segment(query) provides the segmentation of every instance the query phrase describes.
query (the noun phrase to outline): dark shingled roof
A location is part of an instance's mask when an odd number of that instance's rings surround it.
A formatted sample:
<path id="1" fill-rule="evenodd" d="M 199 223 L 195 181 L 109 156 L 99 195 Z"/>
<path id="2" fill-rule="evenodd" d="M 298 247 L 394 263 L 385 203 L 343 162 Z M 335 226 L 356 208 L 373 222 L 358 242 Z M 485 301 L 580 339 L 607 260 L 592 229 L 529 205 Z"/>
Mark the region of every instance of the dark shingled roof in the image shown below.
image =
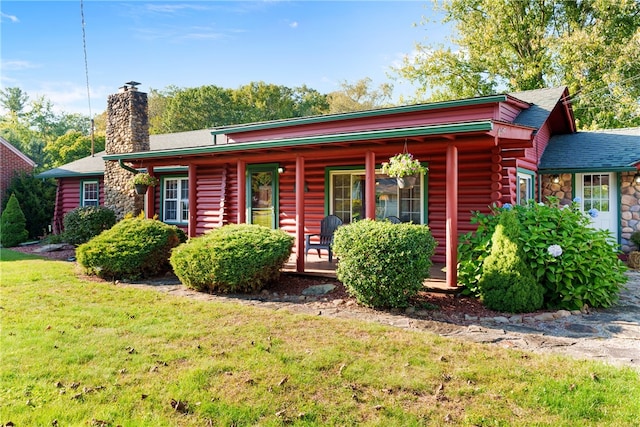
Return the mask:
<path id="1" fill-rule="evenodd" d="M 574 134 L 558 135 L 552 137 L 541 159 L 539 171 L 552 170 L 556 171 L 587 170 L 606 170 L 613 171 L 632 170 L 640 161 L 640 127 L 636 128 L 614 129 L 607 130 L 578 132 Z"/>
<path id="2" fill-rule="evenodd" d="M 184 148 L 208 145 L 213 143 L 213 137 L 210 129 L 200 130 L 158 135 L 150 135 L 150 150 L 161 150 L 175 148 Z M 95 154 L 93 157 L 90 156 L 41 173 L 36 177 L 40 178 L 59 178 L 77 176 L 103 175 L 105 170 L 104 151 Z"/>
<path id="3" fill-rule="evenodd" d="M 508 95 L 531 104 L 531 107 L 521 112 L 513 122 L 516 124 L 533 127 L 539 130 L 549 116 L 551 112 L 561 99 L 566 88 L 565 85 L 561 87 L 549 88 L 510 93 Z"/>

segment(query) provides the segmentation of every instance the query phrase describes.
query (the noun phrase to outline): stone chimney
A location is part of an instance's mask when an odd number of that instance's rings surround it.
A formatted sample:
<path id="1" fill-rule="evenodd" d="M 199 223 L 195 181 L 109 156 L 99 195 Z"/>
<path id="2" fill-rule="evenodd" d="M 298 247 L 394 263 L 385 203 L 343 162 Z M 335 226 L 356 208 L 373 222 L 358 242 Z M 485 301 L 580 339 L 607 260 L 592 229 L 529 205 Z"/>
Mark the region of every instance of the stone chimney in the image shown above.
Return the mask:
<path id="1" fill-rule="evenodd" d="M 148 102 L 146 93 L 138 91 L 136 87 L 140 83 L 131 81 L 120 88 L 119 93 L 108 96 L 106 135 L 105 148 L 106 154 L 115 154 L 145 151 L 149 150 Z M 144 209 L 144 196 L 136 194 L 129 184 L 134 174 L 120 166 L 117 161 L 106 161 L 105 166 L 104 184 L 105 194 L 105 205 L 115 211 L 117 219 L 122 219 L 128 212 L 137 215 Z"/>

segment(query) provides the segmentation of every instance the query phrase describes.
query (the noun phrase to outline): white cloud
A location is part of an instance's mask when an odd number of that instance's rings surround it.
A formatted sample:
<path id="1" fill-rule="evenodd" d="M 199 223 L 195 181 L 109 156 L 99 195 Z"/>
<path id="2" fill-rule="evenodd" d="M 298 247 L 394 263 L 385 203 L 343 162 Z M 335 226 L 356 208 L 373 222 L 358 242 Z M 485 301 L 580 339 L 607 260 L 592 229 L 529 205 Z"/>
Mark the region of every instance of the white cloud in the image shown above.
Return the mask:
<path id="1" fill-rule="evenodd" d="M 294 21 L 289 24 L 290 29 L 291 28 L 295 28 L 294 29 L 298 27 L 299 25 L 300 24 L 296 21 Z"/>
<path id="2" fill-rule="evenodd" d="M 2 61 L 2 69 L 6 71 L 8 70 L 12 71 L 30 69 L 40 68 L 40 66 L 31 62 L 23 60 L 9 60 L 7 61 Z"/>
<path id="3" fill-rule="evenodd" d="M 13 15 L 11 15 L 0 12 L 0 16 L 2 21 L 3 21 L 7 20 L 13 23 L 17 23 L 20 22 L 17 16 Z"/>

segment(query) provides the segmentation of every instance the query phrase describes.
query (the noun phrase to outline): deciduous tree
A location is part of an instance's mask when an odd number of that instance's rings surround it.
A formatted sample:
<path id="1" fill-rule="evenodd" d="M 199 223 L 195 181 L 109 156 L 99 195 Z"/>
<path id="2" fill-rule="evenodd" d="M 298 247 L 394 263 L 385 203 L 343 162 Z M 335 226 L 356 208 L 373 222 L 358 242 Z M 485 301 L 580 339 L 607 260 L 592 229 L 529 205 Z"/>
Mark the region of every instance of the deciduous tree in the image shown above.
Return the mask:
<path id="1" fill-rule="evenodd" d="M 412 82 L 418 89 L 412 101 L 440 100 L 485 95 L 497 92 L 526 90 L 567 84 L 573 97 L 571 101 L 580 127 L 601 127 L 640 126 L 640 2 L 633 0 L 452 0 L 440 1 L 434 0 L 435 8 L 444 13 L 444 24 L 452 24 L 455 32 L 448 45 L 417 43 L 415 55 L 405 57 L 401 66 L 395 69 L 399 77 Z M 420 24 L 428 26 L 429 22 L 425 20 Z"/>

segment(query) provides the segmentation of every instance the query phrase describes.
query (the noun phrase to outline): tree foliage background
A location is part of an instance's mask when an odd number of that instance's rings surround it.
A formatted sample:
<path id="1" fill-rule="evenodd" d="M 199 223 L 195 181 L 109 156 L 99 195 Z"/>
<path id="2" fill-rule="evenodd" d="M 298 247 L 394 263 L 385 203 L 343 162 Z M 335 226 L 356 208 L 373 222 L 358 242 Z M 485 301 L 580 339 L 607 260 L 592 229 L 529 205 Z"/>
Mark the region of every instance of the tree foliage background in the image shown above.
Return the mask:
<path id="1" fill-rule="evenodd" d="M 634 0 L 434 0 L 434 8 L 444 14 L 443 23 L 452 26 L 453 32 L 448 45 L 440 44 L 418 43 L 414 55 L 404 57 L 402 65 L 393 69 L 399 78 L 408 80 L 417 87 L 416 95 L 409 101 L 437 101 L 564 85 L 568 86 L 578 126 L 582 128 L 614 128 L 640 125 L 640 11 L 640 2 Z M 424 19 L 420 24 L 427 27 L 432 23 Z"/>

